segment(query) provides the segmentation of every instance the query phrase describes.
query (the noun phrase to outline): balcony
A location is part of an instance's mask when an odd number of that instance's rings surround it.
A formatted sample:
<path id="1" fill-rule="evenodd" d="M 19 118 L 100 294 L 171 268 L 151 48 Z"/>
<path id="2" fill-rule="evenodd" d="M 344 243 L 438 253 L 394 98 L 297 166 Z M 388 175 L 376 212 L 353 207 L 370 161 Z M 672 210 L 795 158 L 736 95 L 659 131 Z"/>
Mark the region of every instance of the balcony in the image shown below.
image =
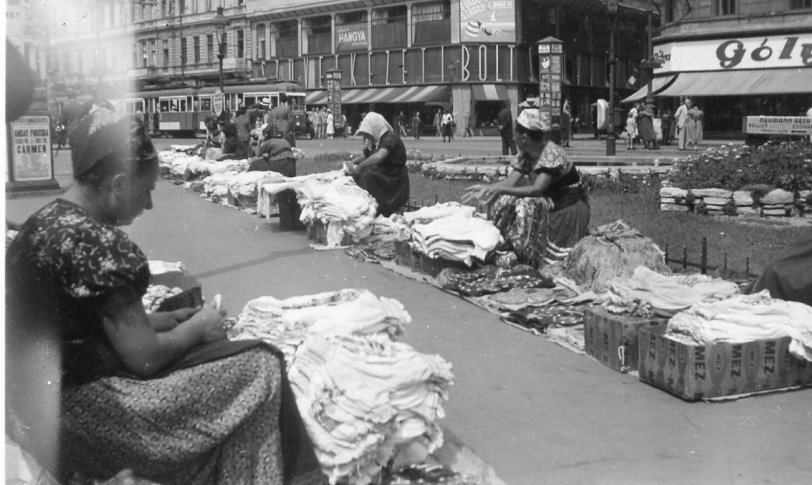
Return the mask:
<path id="1" fill-rule="evenodd" d="M 414 22 L 413 43 L 415 45 L 438 44 L 436 43 L 446 44 L 450 42 L 451 38 L 451 23 L 450 19 L 441 19 L 439 20 L 424 21 Z"/>
<path id="2" fill-rule="evenodd" d="M 308 35 L 307 40 L 308 44 L 308 54 L 332 54 L 332 35 L 330 32 L 325 34 L 320 34 Z"/>
<path id="3" fill-rule="evenodd" d="M 372 26 L 372 31 L 371 36 L 373 49 L 394 48 L 405 48 L 407 45 L 407 26 L 405 21 L 400 23 L 383 23 Z"/>
<path id="4" fill-rule="evenodd" d="M 298 42 L 295 37 L 291 38 L 285 38 L 279 37 L 276 42 L 276 51 L 277 57 L 282 58 L 292 58 L 298 56 Z"/>

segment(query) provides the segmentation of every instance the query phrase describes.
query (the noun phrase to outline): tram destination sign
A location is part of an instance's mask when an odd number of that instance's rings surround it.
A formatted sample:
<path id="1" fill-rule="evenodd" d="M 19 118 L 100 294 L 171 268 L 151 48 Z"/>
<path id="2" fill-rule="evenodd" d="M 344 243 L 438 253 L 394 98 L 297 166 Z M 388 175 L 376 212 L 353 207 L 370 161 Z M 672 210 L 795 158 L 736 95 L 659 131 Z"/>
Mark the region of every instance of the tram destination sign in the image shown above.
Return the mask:
<path id="1" fill-rule="evenodd" d="M 748 134 L 779 135 L 812 135 L 812 118 L 803 116 L 797 117 L 765 116 L 746 116 L 744 126 L 744 132 Z"/>

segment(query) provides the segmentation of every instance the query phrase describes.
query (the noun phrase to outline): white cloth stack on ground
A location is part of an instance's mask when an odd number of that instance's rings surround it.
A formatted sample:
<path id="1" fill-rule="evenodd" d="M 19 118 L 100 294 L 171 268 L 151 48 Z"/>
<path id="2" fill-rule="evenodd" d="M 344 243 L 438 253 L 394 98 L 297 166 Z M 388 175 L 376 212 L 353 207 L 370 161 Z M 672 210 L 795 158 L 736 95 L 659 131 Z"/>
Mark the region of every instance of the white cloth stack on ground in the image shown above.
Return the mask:
<path id="1" fill-rule="evenodd" d="M 284 182 L 263 185 L 263 191 L 274 194 L 287 189 L 295 189 L 301 210 L 300 220 L 306 224 L 311 224 L 317 220 L 328 225 L 327 246 L 339 246 L 345 234 L 358 243 L 373 231 L 377 209 L 377 203 L 367 191 L 359 187 L 351 177 L 345 176 L 341 170 L 324 173 L 287 178 Z"/>
<path id="2" fill-rule="evenodd" d="M 636 313 L 649 311 L 663 317 L 669 317 L 701 301 L 715 301 L 729 298 L 739 293 L 739 288 L 736 283 L 722 279 L 699 274 L 685 275 L 663 275 L 643 266 L 637 266 L 630 277 L 616 277 L 606 281 L 607 291 L 604 308 L 613 313 Z"/>
<path id="3" fill-rule="evenodd" d="M 412 227 L 413 231 L 410 244 L 412 248 L 430 257 L 463 262 L 469 266 L 473 265 L 473 260 L 485 261 L 490 253 L 501 243 L 501 236 L 499 231 L 492 222 L 482 218 L 462 213 L 458 213 L 450 216 L 438 218 L 426 224 L 415 223 Z"/>
<path id="4" fill-rule="evenodd" d="M 184 174 L 189 163 L 194 162 L 198 162 L 202 160 L 198 155 L 189 155 L 183 152 L 171 150 L 158 151 L 159 165 L 160 167 L 167 168 L 172 175 L 182 175 Z"/>
<path id="5" fill-rule="evenodd" d="M 251 172 L 240 172 L 236 173 L 230 172 L 227 177 L 229 193 L 236 197 L 239 196 L 256 198 L 258 193 L 258 187 L 265 184 L 284 180 L 285 177 L 279 173 L 271 171 L 255 171 Z"/>
<path id="6" fill-rule="evenodd" d="M 331 483 L 368 484 L 402 445 L 425 450 L 426 456 L 442 445 L 443 433 L 435 421 L 445 416 L 442 405 L 453 382 L 452 366 L 439 356 L 422 354 L 406 344 L 393 340 L 412 319 L 398 300 L 374 296 L 369 290 L 345 289 L 280 300 L 270 296 L 249 301 L 229 334 L 232 339 L 261 339 L 282 349 L 288 363 L 288 374 L 300 410 L 324 472 L 330 477 Z"/>
<path id="7" fill-rule="evenodd" d="M 790 353 L 801 360 L 812 361 L 812 307 L 802 303 L 771 298 L 768 290 L 749 295 L 740 295 L 721 301 L 696 303 L 687 310 L 676 314 L 669 321 L 666 335 L 670 338 L 691 344 L 702 344 L 719 342 L 740 343 L 762 339 L 774 339 L 788 336 L 792 339 L 789 348 Z"/>
<path id="8" fill-rule="evenodd" d="M 438 219 L 456 215 L 470 217 L 474 216 L 474 207 L 462 204 L 452 201 L 423 207 L 415 211 L 405 212 L 402 216 L 408 224 L 421 223 L 425 224 Z"/>

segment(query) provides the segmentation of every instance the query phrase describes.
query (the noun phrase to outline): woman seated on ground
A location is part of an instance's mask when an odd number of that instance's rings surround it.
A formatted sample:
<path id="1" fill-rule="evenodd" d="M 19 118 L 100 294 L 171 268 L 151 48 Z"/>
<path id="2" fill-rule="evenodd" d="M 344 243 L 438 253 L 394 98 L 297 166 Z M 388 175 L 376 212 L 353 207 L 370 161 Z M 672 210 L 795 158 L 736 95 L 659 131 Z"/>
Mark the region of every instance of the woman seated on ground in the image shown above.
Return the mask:
<path id="1" fill-rule="evenodd" d="M 514 137 L 519 153 L 517 159 L 511 164 L 512 171 L 505 180 L 489 185 L 480 184 L 469 187 L 462 198 L 463 203 L 478 203 L 487 205 L 489 217 L 503 234 L 508 249 L 512 249 L 520 262 L 530 264 L 537 267 L 563 260 L 577 241 L 586 235 L 590 217 L 590 212 L 586 190 L 580 178 L 579 172 L 561 147 L 550 141 L 551 127 L 549 115 L 537 109 L 524 109 L 514 124 Z M 525 179 L 530 183 L 521 183 Z"/>
<path id="2" fill-rule="evenodd" d="M 296 162 L 290 144 L 283 138 L 277 139 L 269 139 L 262 142 L 259 148 L 259 156 L 251 159 L 249 166 L 248 171 L 272 171 L 280 173 L 286 177 L 296 177 Z"/>
<path id="3" fill-rule="evenodd" d="M 236 126 L 232 123 L 226 123 L 222 129 L 223 134 L 225 138 L 222 145 L 222 154 L 217 160 L 240 160 L 248 158 L 248 148 L 244 142 L 238 137 L 238 131 Z"/>
<path id="4" fill-rule="evenodd" d="M 312 447 L 303 446 L 294 454 L 282 445 L 310 443 L 286 429 L 299 415 L 279 414 L 289 407 L 283 363 L 274 348 L 253 340 L 245 344 L 225 340 L 224 311 L 213 308 L 190 308 L 146 314 L 142 300 L 151 279 L 147 258 L 119 227 L 132 223 L 143 211 L 152 208 L 151 192 L 155 189 L 159 168 L 156 152 L 142 125 L 132 116 L 101 109 L 85 117 L 70 136 L 75 184 L 63 195 L 30 216 L 7 249 L 7 383 L 14 392 L 7 393 L 7 434 L 65 483 L 112 477 L 124 469 L 164 485 L 179 483 L 280 483 L 295 476 L 321 477 Z"/>
<path id="5" fill-rule="evenodd" d="M 387 217 L 401 209 L 409 201 L 410 187 L 408 172 L 406 165 L 406 150 L 403 142 L 383 116 L 374 112 L 369 112 L 362 120 L 356 133 L 362 137 L 363 154 L 352 161 L 348 169 L 358 185 L 368 191 L 378 204 L 378 214 Z"/>

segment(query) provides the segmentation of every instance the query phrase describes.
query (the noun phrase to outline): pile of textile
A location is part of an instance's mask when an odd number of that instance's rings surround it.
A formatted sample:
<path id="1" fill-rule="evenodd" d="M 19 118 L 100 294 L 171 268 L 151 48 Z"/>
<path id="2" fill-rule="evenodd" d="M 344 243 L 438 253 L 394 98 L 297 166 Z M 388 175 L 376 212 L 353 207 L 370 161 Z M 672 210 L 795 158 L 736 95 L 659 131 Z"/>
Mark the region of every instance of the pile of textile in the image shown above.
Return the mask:
<path id="1" fill-rule="evenodd" d="M 328 228 L 327 239 L 328 246 L 339 246 L 346 236 L 357 243 L 372 233 L 377 210 L 377 203 L 367 191 L 359 187 L 351 177 L 344 175 L 341 170 L 287 178 L 282 182 L 263 185 L 263 190 L 273 195 L 285 190 L 292 189 L 296 191 L 298 203 L 301 208 L 300 220 L 306 224 L 313 224 L 316 220 L 324 223 Z"/>
<path id="2" fill-rule="evenodd" d="M 423 449 L 426 457 L 442 445 L 442 431 L 436 421 L 445 416 L 442 404 L 454 379 L 451 365 L 439 356 L 423 354 L 404 343 L 393 340 L 412 319 L 397 300 L 378 298 L 367 290 L 347 289 L 279 300 L 271 297 L 259 298 L 248 303 L 229 333 L 233 339 L 259 338 L 280 348 L 286 356 L 288 374 L 299 408 L 323 470 L 332 483 L 369 484 L 399 449 Z"/>
<path id="3" fill-rule="evenodd" d="M 479 296 L 496 293 L 506 292 L 513 289 L 548 288 L 554 288 L 555 284 L 552 279 L 543 276 L 534 268 L 528 265 L 521 265 L 511 268 L 499 268 L 494 265 L 487 265 L 472 271 L 466 271 L 448 268 L 441 271 L 436 278 L 437 282 L 442 288 L 460 293 L 465 296 Z"/>
<path id="4" fill-rule="evenodd" d="M 669 320 L 666 337 L 693 345 L 701 345 L 718 342 L 743 343 L 761 339 L 791 338 L 789 350 L 792 355 L 806 361 L 812 361 L 812 307 L 802 303 L 771 298 L 767 290 L 749 295 L 739 295 L 720 301 L 695 303 L 689 309 L 676 314 Z"/>
<path id="5" fill-rule="evenodd" d="M 409 229 L 399 229 L 402 238 L 409 241 L 410 248 L 431 258 L 462 262 L 469 266 L 473 265 L 475 261 L 482 262 L 489 260 L 502 241 L 500 233 L 492 222 L 477 216 L 473 207 L 462 205 L 456 202 L 449 202 L 425 207 L 412 212 L 403 213 L 402 220 Z"/>
<path id="6" fill-rule="evenodd" d="M 593 230 L 573 247 L 564 263 L 564 267 L 568 275 L 579 285 L 586 290 L 602 291 L 606 290 L 606 284 L 611 278 L 631 276 L 636 268 L 642 266 L 663 274 L 671 273 L 665 261 L 663 253 L 653 241 L 621 220 L 600 226 Z"/>
<path id="7" fill-rule="evenodd" d="M 664 275 L 641 266 L 636 268 L 630 277 L 616 277 L 606 283 L 608 292 L 603 307 L 613 313 L 621 313 L 644 317 L 658 316 L 663 317 L 670 317 L 698 302 L 708 302 L 726 299 L 739 293 L 739 286 L 733 282 L 700 274 L 672 275 Z"/>
<path id="8" fill-rule="evenodd" d="M 236 200 L 243 207 L 252 208 L 256 207 L 259 187 L 265 184 L 284 180 L 284 176 L 275 172 L 242 172 L 228 171 L 230 172 L 216 173 L 205 177 L 202 181 L 203 196 L 212 201 L 227 204 L 229 196 Z"/>
<path id="9" fill-rule="evenodd" d="M 237 160 L 229 160 L 217 161 L 216 158 L 219 154 L 215 152 L 207 151 L 205 157 L 193 154 L 188 154 L 187 151 L 164 150 L 158 152 L 159 164 L 162 171 L 177 176 L 182 176 L 187 179 L 198 178 L 202 178 L 209 175 L 227 172 L 242 172 L 247 170 L 249 163 L 249 159 Z"/>
<path id="10" fill-rule="evenodd" d="M 201 157 L 189 154 L 184 151 L 170 150 L 164 150 L 158 152 L 159 165 L 161 172 L 173 175 L 183 176 L 189 163 L 200 161 Z"/>

